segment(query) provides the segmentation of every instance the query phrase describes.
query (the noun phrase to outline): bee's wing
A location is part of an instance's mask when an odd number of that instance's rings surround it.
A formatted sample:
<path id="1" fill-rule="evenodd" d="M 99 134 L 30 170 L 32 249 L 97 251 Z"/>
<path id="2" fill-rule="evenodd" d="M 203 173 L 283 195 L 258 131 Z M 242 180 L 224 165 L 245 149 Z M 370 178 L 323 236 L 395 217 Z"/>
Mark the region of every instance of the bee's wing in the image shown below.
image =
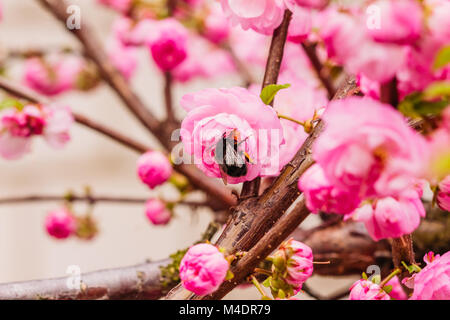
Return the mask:
<path id="1" fill-rule="evenodd" d="M 219 166 L 219 170 L 220 170 L 221 177 L 225 185 L 229 184 L 228 183 L 227 180 L 228 176 L 227 175 L 223 170 L 221 166 Z"/>

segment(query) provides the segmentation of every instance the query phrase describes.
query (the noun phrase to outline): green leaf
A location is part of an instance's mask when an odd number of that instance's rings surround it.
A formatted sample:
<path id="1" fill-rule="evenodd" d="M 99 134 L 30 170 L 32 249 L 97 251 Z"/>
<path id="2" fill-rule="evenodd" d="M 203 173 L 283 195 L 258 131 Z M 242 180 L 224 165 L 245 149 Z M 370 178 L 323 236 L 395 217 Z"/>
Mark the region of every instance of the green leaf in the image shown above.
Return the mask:
<path id="1" fill-rule="evenodd" d="M 271 286 L 271 277 L 269 277 L 265 279 L 262 283 L 263 286 L 268 288 L 269 287 Z"/>
<path id="2" fill-rule="evenodd" d="M 260 96 L 262 100 L 266 105 L 270 105 L 278 92 L 279 91 L 288 88 L 292 85 L 288 84 L 280 85 L 276 84 L 272 84 L 265 87 L 263 89 L 260 95 Z"/>
<path id="3" fill-rule="evenodd" d="M 393 286 L 391 285 L 387 285 L 383 287 L 383 290 L 388 294 L 393 290 Z"/>
<path id="4" fill-rule="evenodd" d="M 0 102 L 0 111 L 6 109 L 11 108 L 15 108 L 19 110 L 22 110 L 24 107 L 24 105 L 19 101 L 15 99 L 9 98 L 7 98 Z"/>
<path id="5" fill-rule="evenodd" d="M 450 45 L 448 46 L 446 46 L 441 49 L 436 56 L 433 65 L 433 69 L 436 70 L 437 70 L 445 66 L 450 63 Z"/>
<path id="6" fill-rule="evenodd" d="M 232 271 L 228 270 L 226 276 L 225 280 L 231 280 L 233 277 L 234 279 L 234 275 Z"/>
<path id="7" fill-rule="evenodd" d="M 432 84 L 425 89 L 424 94 L 424 98 L 427 99 L 435 99 L 441 97 L 450 97 L 450 81 L 440 81 Z"/>

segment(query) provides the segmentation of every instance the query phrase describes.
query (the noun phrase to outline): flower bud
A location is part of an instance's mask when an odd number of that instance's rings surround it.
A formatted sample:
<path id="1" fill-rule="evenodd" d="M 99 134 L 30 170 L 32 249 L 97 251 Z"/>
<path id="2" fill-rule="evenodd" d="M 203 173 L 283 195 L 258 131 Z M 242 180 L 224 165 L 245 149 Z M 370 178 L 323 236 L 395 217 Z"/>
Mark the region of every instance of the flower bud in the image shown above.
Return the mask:
<path id="1" fill-rule="evenodd" d="M 146 206 L 146 215 L 149 220 L 155 225 L 165 225 L 169 223 L 171 219 L 172 215 L 170 211 L 167 208 L 166 204 L 160 200 L 158 199 L 151 199 L 147 201 Z"/>
<path id="2" fill-rule="evenodd" d="M 71 213 L 67 208 L 63 208 L 50 212 L 45 219 L 45 227 L 49 235 L 55 238 L 60 239 L 66 239 L 75 232 L 76 228 L 76 220 Z"/>
<path id="3" fill-rule="evenodd" d="M 85 215 L 85 216 L 77 218 L 77 225 L 76 236 L 81 239 L 86 240 L 90 240 L 94 238 L 97 235 L 98 231 L 97 224 L 95 220 L 89 215 Z"/>
<path id="4" fill-rule="evenodd" d="M 225 279 L 230 265 L 218 248 L 210 244 L 201 243 L 191 247 L 183 258 L 180 265 L 180 277 L 183 287 L 201 296 L 209 294 L 215 291 Z"/>
<path id="5" fill-rule="evenodd" d="M 138 175 L 142 182 L 147 185 L 152 189 L 166 182 L 170 177 L 173 171 L 172 167 L 169 161 L 162 153 L 154 151 L 149 151 L 141 156 L 138 160 L 137 165 L 137 169 Z"/>
<path id="6" fill-rule="evenodd" d="M 352 300 L 390 300 L 389 295 L 384 291 L 382 289 L 379 285 L 368 280 L 362 279 L 355 282 L 350 289 L 350 294 L 349 299 Z"/>

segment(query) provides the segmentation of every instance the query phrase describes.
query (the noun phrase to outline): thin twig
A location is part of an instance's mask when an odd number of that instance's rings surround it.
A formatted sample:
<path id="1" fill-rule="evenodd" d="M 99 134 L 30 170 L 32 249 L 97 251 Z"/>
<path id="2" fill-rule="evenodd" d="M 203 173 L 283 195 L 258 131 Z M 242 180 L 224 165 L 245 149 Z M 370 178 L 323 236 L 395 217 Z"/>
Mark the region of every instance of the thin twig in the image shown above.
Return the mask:
<path id="1" fill-rule="evenodd" d="M 164 81 L 165 83 L 164 88 L 164 92 L 166 111 L 167 116 L 166 121 L 167 123 L 172 125 L 177 123 L 173 107 L 172 90 L 172 75 L 170 71 L 168 71 L 164 73 Z"/>
<path id="2" fill-rule="evenodd" d="M 316 46 L 315 44 L 308 43 L 302 42 L 302 47 L 309 59 L 320 81 L 325 89 L 327 90 L 329 98 L 330 99 L 336 94 L 336 90 L 329 76 L 325 74 L 325 70 L 323 65 L 317 55 Z"/>

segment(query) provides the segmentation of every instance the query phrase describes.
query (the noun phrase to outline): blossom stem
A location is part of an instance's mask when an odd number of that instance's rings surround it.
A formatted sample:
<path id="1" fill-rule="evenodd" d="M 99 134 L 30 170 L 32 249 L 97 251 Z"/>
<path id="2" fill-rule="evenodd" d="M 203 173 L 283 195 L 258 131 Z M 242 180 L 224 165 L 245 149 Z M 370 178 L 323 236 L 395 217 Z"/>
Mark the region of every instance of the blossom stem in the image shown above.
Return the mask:
<path id="1" fill-rule="evenodd" d="M 400 268 L 396 268 L 393 272 L 386 277 L 380 284 L 379 286 L 382 288 L 393 278 L 397 275 L 401 273 L 402 270 Z"/>
<path id="2" fill-rule="evenodd" d="M 262 298 L 268 298 L 268 297 L 264 290 L 261 286 L 259 282 L 258 281 L 255 276 L 252 275 L 251 278 L 252 282 L 255 286 L 262 296 Z"/>
<path id="3" fill-rule="evenodd" d="M 269 271 L 261 268 L 256 268 L 253 270 L 257 273 L 263 274 L 268 276 L 272 276 L 272 272 Z"/>
<path id="4" fill-rule="evenodd" d="M 280 114 L 278 114 L 278 118 L 287 120 L 298 124 L 304 127 L 305 126 L 305 122 L 302 122 L 293 118 L 291 118 L 291 117 Z"/>

